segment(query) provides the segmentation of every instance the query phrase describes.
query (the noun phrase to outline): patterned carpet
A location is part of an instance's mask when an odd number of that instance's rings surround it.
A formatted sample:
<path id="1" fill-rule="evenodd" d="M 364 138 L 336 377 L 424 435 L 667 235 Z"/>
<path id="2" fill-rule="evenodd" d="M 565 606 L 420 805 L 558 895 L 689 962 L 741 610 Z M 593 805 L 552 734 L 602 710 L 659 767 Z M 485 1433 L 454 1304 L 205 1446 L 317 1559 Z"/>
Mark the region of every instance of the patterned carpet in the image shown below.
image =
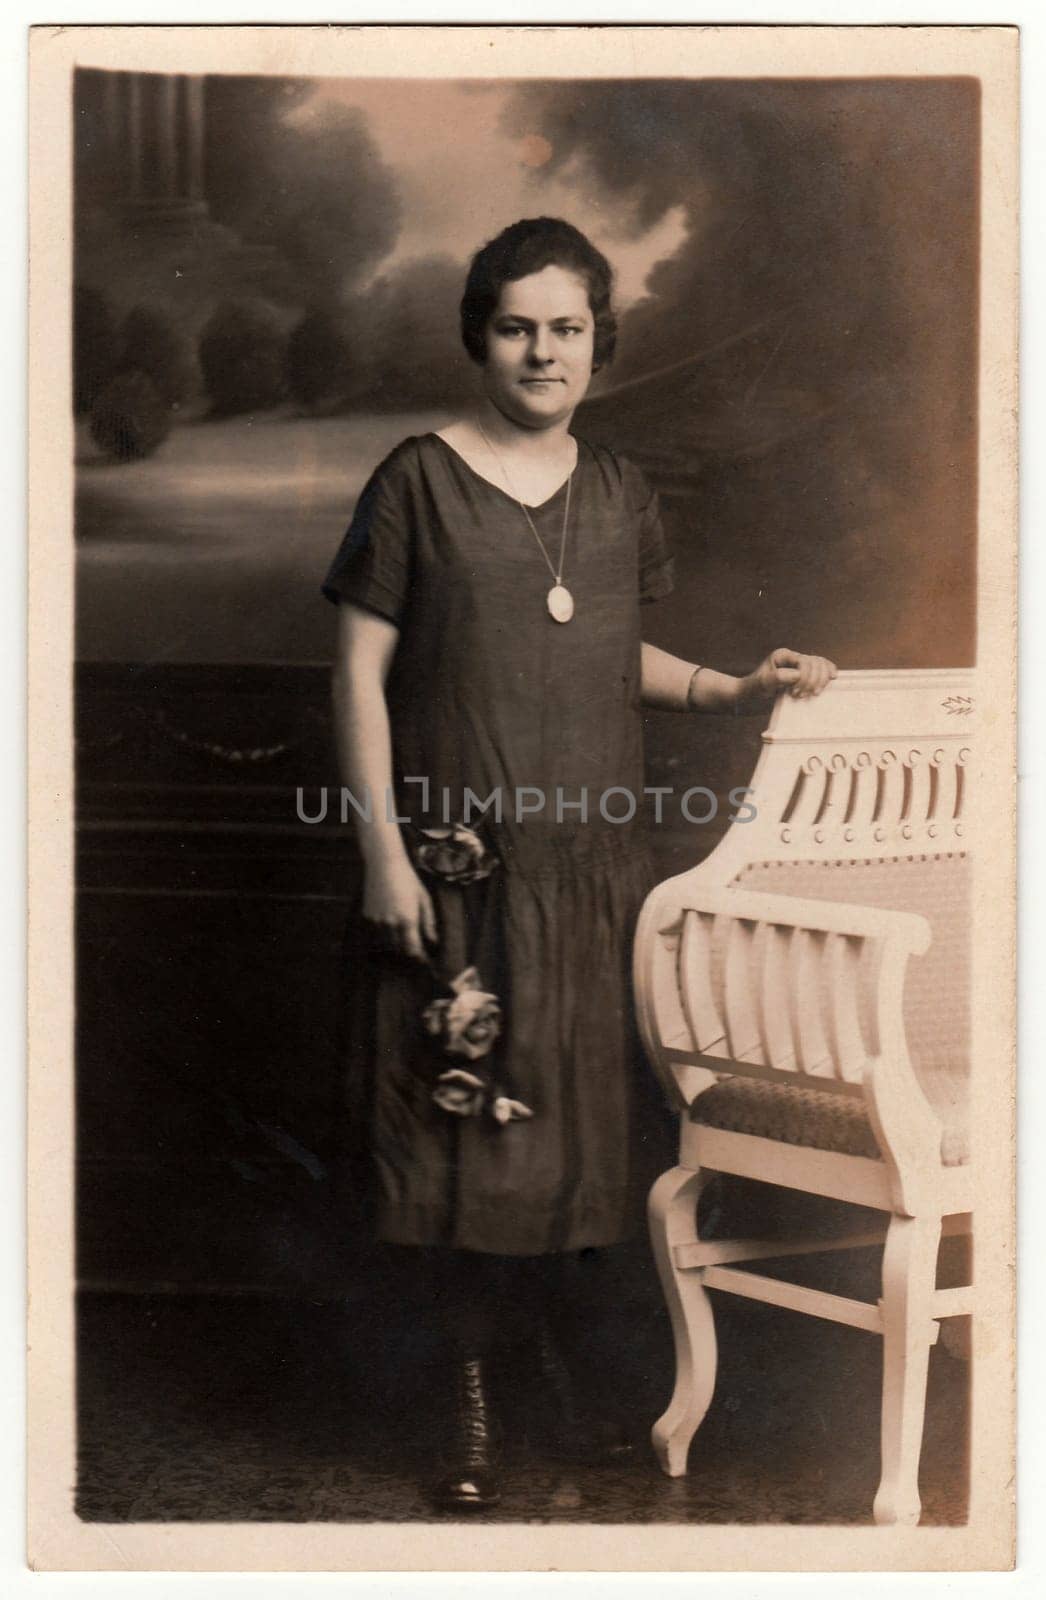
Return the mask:
<path id="1" fill-rule="evenodd" d="M 84 1294 L 80 1300 L 78 1514 L 88 1521 L 436 1521 L 418 1489 L 434 1465 L 434 1354 L 418 1334 L 399 1328 L 380 1298 L 362 1293 L 337 1302 L 238 1296 Z M 580 1469 L 555 1460 L 533 1435 L 534 1402 L 518 1374 L 504 1373 L 499 1393 L 507 1440 L 503 1500 L 486 1519 L 501 1522 L 869 1523 L 878 1473 L 879 1341 L 861 1332 L 717 1295 L 720 1367 L 715 1401 L 692 1449 L 689 1476 L 671 1481 L 658 1470 L 647 1443 L 648 1430 L 670 1393 L 672 1368 L 668 1320 L 650 1294 L 629 1305 L 616 1386 L 626 1396 L 637 1448 L 627 1463 Z M 923 1521 L 961 1524 L 966 1514 L 967 1367 L 939 1345 L 932 1354 L 922 1473 Z"/>

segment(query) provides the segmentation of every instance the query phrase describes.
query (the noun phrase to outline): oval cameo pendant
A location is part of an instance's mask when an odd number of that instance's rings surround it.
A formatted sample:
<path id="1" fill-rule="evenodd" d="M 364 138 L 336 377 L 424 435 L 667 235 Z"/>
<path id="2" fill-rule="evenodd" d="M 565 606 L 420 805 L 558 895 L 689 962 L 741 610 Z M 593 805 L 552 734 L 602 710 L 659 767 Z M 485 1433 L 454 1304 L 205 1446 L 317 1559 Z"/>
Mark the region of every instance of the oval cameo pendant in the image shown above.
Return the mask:
<path id="1" fill-rule="evenodd" d="M 547 607 L 552 618 L 559 623 L 565 623 L 572 619 L 574 612 L 574 602 L 571 593 L 565 586 L 558 584 L 550 589 L 547 596 Z"/>

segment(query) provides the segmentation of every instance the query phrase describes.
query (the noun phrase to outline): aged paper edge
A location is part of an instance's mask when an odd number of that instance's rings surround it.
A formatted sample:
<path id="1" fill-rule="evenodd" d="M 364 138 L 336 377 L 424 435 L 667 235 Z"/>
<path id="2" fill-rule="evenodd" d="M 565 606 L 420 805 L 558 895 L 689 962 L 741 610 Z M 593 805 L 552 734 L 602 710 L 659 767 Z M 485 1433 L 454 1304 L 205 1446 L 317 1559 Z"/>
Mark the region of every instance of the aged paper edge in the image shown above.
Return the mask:
<path id="1" fill-rule="evenodd" d="M 29 617 L 29 1559 L 34 1568 L 53 1571 L 450 1571 L 999 1570 L 1013 1565 L 1018 30 L 1008 27 L 843 28 L 36 27 L 30 36 L 30 483 Z M 981 335 L 977 697 L 982 708 L 975 858 L 974 1129 L 980 1303 L 991 1308 L 975 1348 L 972 1436 L 977 1443 L 966 1528 L 537 1525 L 81 1523 L 73 1512 L 72 727 L 70 697 L 73 646 L 72 427 L 63 398 L 70 388 L 71 75 L 76 66 L 406 78 L 972 75 L 982 80 Z"/>

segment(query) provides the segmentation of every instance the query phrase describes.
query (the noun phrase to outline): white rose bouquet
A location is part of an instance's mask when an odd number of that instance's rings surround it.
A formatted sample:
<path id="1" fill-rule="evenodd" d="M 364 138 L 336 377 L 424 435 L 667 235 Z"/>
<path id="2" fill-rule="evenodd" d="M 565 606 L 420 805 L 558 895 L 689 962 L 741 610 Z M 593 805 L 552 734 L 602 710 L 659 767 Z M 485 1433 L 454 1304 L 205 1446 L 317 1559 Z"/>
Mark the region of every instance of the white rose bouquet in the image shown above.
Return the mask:
<path id="1" fill-rule="evenodd" d="M 497 858 L 485 845 L 475 830 L 460 822 L 452 825 L 417 829 L 413 852 L 416 863 L 423 872 L 451 884 L 468 884 L 487 878 L 498 864 Z"/>
<path id="2" fill-rule="evenodd" d="M 427 1033 L 440 1041 L 445 1056 L 467 1059 L 470 1067 L 452 1066 L 439 1076 L 432 1094 L 433 1102 L 445 1112 L 464 1117 L 490 1115 L 498 1125 L 530 1118 L 533 1114 L 529 1107 L 506 1094 L 478 1064 L 489 1055 L 501 1031 L 502 1010 L 497 996 L 484 989 L 477 969 L 471 965 L 450 982 L 451 995 L 433 1001 L 422 1014 Z"/>

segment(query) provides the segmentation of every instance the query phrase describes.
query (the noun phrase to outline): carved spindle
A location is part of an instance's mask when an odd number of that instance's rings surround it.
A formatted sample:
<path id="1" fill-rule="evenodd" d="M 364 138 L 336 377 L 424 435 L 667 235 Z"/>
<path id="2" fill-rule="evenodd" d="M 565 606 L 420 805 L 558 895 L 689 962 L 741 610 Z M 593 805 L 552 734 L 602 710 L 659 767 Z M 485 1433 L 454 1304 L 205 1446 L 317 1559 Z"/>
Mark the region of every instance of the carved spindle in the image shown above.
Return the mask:
<path id="1" fill-rule="evenodd" d="M 811 826 L 821 812 L 824 802 L 830 776 L 819 757 L 810 757 L 804 768 L 804 781 L 791 814 L 790 820 L 793 825 L 801 828 Z"/>
<path id="2" fill-rule="evenodd" d="M 731 919 L 727 930 L 724 964 L 724 1008 L 730 1057 L 736 1061 L 759 1060 L 761 1055 L 752 958 L 756 923 Z"/>
<path id="3" fill-rule="evenodd" d="M 861 1082 L 867 1053 L 860 1024 L 858 990 L 860 976 L 862 940 L 845 935 L 829 934 L 826 939 L 824 955 L 827 992 L 828 1034 L 837 1075 L 850 1084 Z"/>
<path id="4" fill-rule="evenodd" d="M 892 751 L 885 751 L 880 760 L 881 777 L 879 791 L 876 821 L 888 829 L 896 828 L 900 824 L 905 794 L 905 769 Z"/>
<path id="5" fill-rule="evenodd" d="M 789 1003 L 789 952 L 791 941 L 791 929 L 771 924 L 762 924 L 757 939 L 757 951 L 753 951 L 759 975 L 758 992 L 758 1017 L 763 1056 L 766 1063 L 779 1070 L 795 1071 L 796 1053 L 793 1039 Z"/>
<path id="6" fill-rule="evenodd" d="M 963 819 L 967 802 L 969 780 L 967 775 L 966 758 L 968 752 L 960 751 L 956 761 L 956 791 L 955 814 L 956 821 Z"/>
<path id="7" fill-rule="evenodd" d="M 789 943 L 788 974 L 788 994 L 792 1032 L 799 1069 L 814 1076 L 829 1077 L 833 1075 L 833 1064 L 821 1017 L 822 962 L 825 934 L 797 928 L 792 931 Z"/>
<path id="8" fill-rule="evenodd" d="M 840 821 L 845 811 L 848 792 L 848 780 L 836 770 L 827 769 L 825 773 L 820 802 L 813 819 L 815 824 L 832 824 Z"/>
<path id="9" fill-rule="evenodd" d="M 913 750 L 909 757 L 908 765 L 910 776 L 907 815 L 907 821 L 914 826 L 925 823 L 929 814 L 931 787 L 930 766 L 923 751 Z"/>
<path id="10" fill-rule="evenodd" d="M 653 966 L 649 984 L 650 992 L 657 994 L 656 1021 L 658 1037 L 664 1047 L 685 1050 L 693 1049 L 690 1027 L 682 1005 L 682 985 L 679 971 L 680 951 L 684 921 L 681 916 L 675 924 L 660 928 L 652 952 Z"/>
<path id="11" fill-rule="evenodd" d="M 778 820 L 782 823 L 789 823 L 794 817 L 799 805 L 804 789 L 808 786 L 809 780 L 801 766 L 796 772 L 788 798 Z"/>
<path id="12" fill-rule="evenodd" d="M 829 826 L 840 820 L 844 807 L 840 805 L 838 773 L 825 769 L 819 802 L 813 819 L 815 826 Z"/>
<path id="13" fill-rule="evenodd" d="M 934 819 L 944 824 L 952 823 L 956 815 L 958 769 L 949 754 L 945 753 L 937 768 L 937 782 L 934 811 Z"/>
<path id="14" fill-rule="evenodd" d="M 866 831 L 873 822 L 878 791 L 878 772 L 869 754 L 863 751 L 855 760 L 851 776 L 851 789 L 848 822 L 856 831 Z"/>
<path id="15" fill-rule="evenodd" d="M 860 966 L 857 981 L 859 1023 L 867 1055 L 872 1058 L 881 1054 L 883 1047 L 880 1035 L 878 999 L 884 955 L 884 940 L 869 938 L 861 941 Z"/>
<path id="16" fill-rule="evenodd" d="M 678 962 L 678 987 L 693 1049 L 699 1053 L 725 1058 L 728 1053 L 725 1027 L 712 984 L 712 931 L 713 919 L 693 910 L 688 910 L 684 915 Z"/>

